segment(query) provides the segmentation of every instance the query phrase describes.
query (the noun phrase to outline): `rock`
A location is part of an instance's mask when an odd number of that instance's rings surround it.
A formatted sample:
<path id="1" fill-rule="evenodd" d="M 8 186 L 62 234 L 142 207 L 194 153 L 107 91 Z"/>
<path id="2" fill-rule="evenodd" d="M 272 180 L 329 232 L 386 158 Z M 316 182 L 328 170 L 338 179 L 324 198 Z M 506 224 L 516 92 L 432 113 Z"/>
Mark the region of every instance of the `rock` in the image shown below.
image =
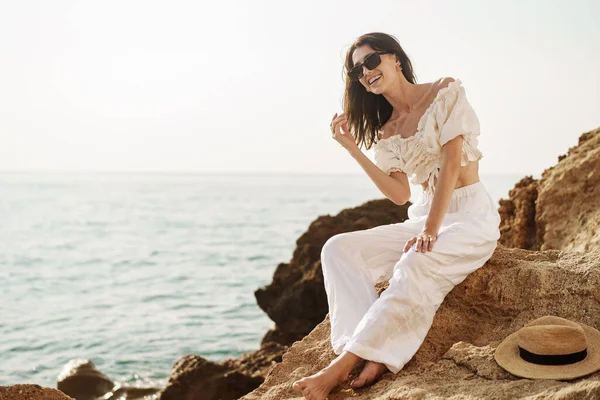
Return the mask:
<path id="1" fill-rule="evenodd" d="M 502 217 L 500 243 L 506 246 L 535 250 L 560 249 L 564 250 L 587 251 L 600 248 L 600 128 L 580 135 L 578 145 L 569 149 L 567 154 L 559 157 L 558 164 L 544 171 L 539 181 L 529 177 L 522 179 L 509 194 L 509 199 L 500 201 L 500 213 Z"/>
<path id="2" fill-rule="evenodd" d="M 160 388 L 148 388 L 128 387 L 124 387 L 117 385 L 111 392 L 107 393 L 103 396 L 97 400 L 138 400 L 148 399 L 148 396 L 154 395 L 160 391 Z"/>
<path id="3" fill-rule="evenodd" d="M 505 246 L 527 249 L 533 249 L 536 245 L 536 207 L 535 203 L 538 196 L 538 181 L 528 176 L 519 181 L 509 193 L 509 199 L 500 199 L 499 204 L 500 206 L 498 210 L 501 217 L 500 231 L 501 235 L 499 242 Z"/>
<path id="4" fill-rule="evenodd" d="M 195 355 L 189 355 L 182 358 L 175 363 L 166 386 L 160 393 L 159 400 L 230 400 L 237 399 L 256 388 L 262 383 L 270 368 L 281 361 L 281 356 L 288 348 L 274 342 L 268 342 L 257 351 L 245 354 L 237 359 L 229 359 L 216 363 Z"/>
<path id="5" fill-rule="evenodd" d="M 541 250 L 550 249 L 559 249 L 581 251 L 587 251 L 600 248 L 600 128 L 582 135 L 577 146 L 569 149 L 567 156 L 555 166 L 545 171 L 542 175 L 536 209 L 537 241 Z"/>
<path id="6" fill-rule="evenodd" d="M 494 359 L 494 353 L 497 345 L 492 347 L 488 345 L 480 347 L 462 341 L 455 344 L 441 358 L 453 360 L 456 365 L 465 367 L 478 376 L 489 379 L 496 380 L 502 379 L 509 380 L 514 380 L 519 378 L 513 376 L 498 365 Z"/>
<path id="7" fill-rule="evenodd" d="M 11 386 L 0 386 L 0 400 L 75 400 L 57 389 L 49 388 L 44 388 L 38 385 L 26 384 L 19 384 Z"/>
<path id="8" fill-rule="evenodd" d="M 77 400 L 94 400 L 112 390 L 116 386 L 106 375 L 99 371 L 91 360 L 83 359 L 73 359 L 67 363 L 59 374 L 57 380 L 57 388 Z"/>
<path id="9" fill-rule="evenodd" d="M 276 328 L 268 332 L 261 342 L 275 341 L 284 345 L 288 345 L 308 334 L 327 314 L 327 300 L 324 288 L 320 259 L 321 248 L 331 236 L 344 232 L 367 229 L 381 225 L 401 222 L 407 219 L 407 210 L 410 203 L 399 206 L 386 199 L 370 201 L 357 207 L 343 210 L 336 216 L 321 216 L 311 223 L 308 229 L 296 242 L 296 248 L 289 263 L 282 263 L 277 266 L 271 284 L 254 291 L 258 304 L 276 324 Z"/>
<path id="10" fill-rule="evenodd" d="M 257 386 L 262 382 L 262 378 L 254 378 L 243 374 L 237 371 L 232 371 L 224 366 L 195 355 L 187 355 L 175 363 L 167 385 L 160 393 L 160 400 L 181 400 L 185 399 L 204 400 L 213 399 L 232 400 L 238 398 L 252 388 Z"/>
<path id="11" fill-rule="evenodd" d="M 101 398 L 104 400 L 130 400 L 141 399 L 146 396 L 155 394 L 161 389 L 157 388 L 143 388 L 115 385 L 106 375 L 99 371 L 91 360 L 83 359 L 72 359 L 63 368 L 58 377 L 57 384 L 58 389 L 72 397 L 76 400 L 94 400 Z"/>
<path id="12" fill-rule="evenodd" d="M 553 250 L 533 251 L 509 248 L 500 244 L 491 259 L 450 292 L 436 313 L 433 324 L 422 346 L 410 362 L 396 375 L 388 372 L 373 386 L 355 391 L 348 386 L 350 380 L 334 389 L 330 398 L 335 399 L 337 394 L 344 393 L 338 398 L 375 399 L 381 398 L 400 399 L 447 399 L 451 398 L 472 399 L 548 399 L 600 398 L 600 372 L 573 381 L 531 380 L 515 377 L 500 369 L 492 361 L 493 350 L 501 340 L 533 319 L 548 314 L 564 317 L 600 329 L 600 251 L 584 253 Z M 272 368 L 261 386 L 241 399 L 247 400 L 298 399 L 299 395 L 290 388 L 295 380 L 316 372 L 328 365 L 335 357 L 329 341 L 330 328 L 328 315 L 308 336 L 294 343 L 284 355 L 281 363 Z M 377 285 L 385 289 L 387 281 Z"/>

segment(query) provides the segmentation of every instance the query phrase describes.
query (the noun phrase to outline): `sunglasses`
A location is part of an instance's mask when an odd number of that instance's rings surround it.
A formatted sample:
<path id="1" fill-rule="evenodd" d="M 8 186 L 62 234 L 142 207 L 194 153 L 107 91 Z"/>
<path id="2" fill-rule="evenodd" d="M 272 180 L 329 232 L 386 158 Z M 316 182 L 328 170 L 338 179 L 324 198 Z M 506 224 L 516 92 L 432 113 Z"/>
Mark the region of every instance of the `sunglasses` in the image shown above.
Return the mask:
<path id="1" fill-rule="evenodd" d="M 381 59 L 380 54 L 392 54 L 391 52 L 383 51 L 378 51 L 369 54 L 364 58 L 363 62 L 353 67 L 348 73 L 349 78 L 353 81 L 357 81 L 363 77 L 363 66 L 367 66 L 367 69 L 372 70 L 381 64 Z"/>

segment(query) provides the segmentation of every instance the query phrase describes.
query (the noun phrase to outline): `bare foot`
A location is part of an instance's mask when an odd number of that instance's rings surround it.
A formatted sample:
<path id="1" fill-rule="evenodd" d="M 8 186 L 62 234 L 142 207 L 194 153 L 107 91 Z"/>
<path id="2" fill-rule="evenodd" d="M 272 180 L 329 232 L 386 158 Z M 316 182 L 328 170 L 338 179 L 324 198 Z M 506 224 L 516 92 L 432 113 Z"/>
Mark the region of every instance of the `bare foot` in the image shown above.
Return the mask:
<path id="1" fill-rule="evenodd" d="M 292 386 L 293 390 L 297 392 L 302 392 L 305 398 L 311 400 L 325 400 L 330 391 L 338 384 L 344 381 L 348 378 L 348 373 L 340 370 L 340 368 L 330 364 L 330 365 L 317 373 L 294 382 Z"/>
<path id="2" fill-rule="evenodd" d="M 363 369 L 357 378 L 352 381 L 350 386 L 353 388 L 359 388 L 370 384 L 376 380 L 383 373 L 388 371 L 388 369 L 384 364 L 372 361 L 367 361 Z"/>

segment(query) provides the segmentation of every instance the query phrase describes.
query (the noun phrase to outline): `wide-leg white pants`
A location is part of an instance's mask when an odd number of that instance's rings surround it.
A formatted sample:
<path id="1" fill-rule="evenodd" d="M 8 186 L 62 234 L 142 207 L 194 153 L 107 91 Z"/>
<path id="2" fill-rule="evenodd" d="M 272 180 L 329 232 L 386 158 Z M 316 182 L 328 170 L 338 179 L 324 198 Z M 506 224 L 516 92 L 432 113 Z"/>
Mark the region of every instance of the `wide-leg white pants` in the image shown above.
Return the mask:
<path id="1" fill-rule="evenodd" d="M 384 363 L 393 374 L 399 372 L 418 350 L 431 326 L 434 315 L 447 293 L 470 273 L 483 266 L 492 255 L 500 237 L 500 217 L 495 203 L 481 181 L 454 190 L 450 203 L 432 250 L 424 253 L 416 252 L 414 244 L 406 254 L 402 250 L 407 241 L 421 232 L 430 210 L 433 195 L 422 192 L 420 198 L 408 208 L 408 220 L 401 223 L 380 226 L 365 230 L 338 234 L 330 238 L 322 248 L 321 258 L 331 326 L 331 341 L 334 352 L 338 355 L 345 350 L 353 353 L 364 359 Z M 389 279 L 389 287 L 378 297 L 374 283 Z"/>

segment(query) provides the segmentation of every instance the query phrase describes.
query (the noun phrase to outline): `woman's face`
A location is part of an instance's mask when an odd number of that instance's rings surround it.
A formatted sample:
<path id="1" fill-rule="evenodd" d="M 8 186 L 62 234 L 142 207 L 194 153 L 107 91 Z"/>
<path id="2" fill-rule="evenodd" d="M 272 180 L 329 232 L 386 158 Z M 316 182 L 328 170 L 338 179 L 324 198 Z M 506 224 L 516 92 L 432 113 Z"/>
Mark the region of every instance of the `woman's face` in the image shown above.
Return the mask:
<path id="1" fill-rule="evenodd" d="M 397 71 L 396 66 L 396 58 L 394 54 L 381 54 L 381 63 L 371 71 L 363 64 L 363 76 L 360 80 L 360 82 L 367 90 L 376 94 L 382 94 L 385 90 L 396 78 Z M 376 51 L 368 45 L 363 45 L 355 49 L 352 56 L 353 65 L 355 66 L 362 63 L 365 57 Z"/>

